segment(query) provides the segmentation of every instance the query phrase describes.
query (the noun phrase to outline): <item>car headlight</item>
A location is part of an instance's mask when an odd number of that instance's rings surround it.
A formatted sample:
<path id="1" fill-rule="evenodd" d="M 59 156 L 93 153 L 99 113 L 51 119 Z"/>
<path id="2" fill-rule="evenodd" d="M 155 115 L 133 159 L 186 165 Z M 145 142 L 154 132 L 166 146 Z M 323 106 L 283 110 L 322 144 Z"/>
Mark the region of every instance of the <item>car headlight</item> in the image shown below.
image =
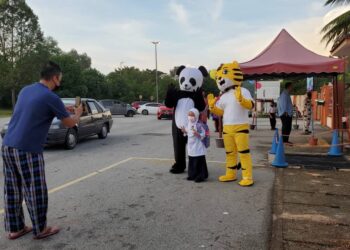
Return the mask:
<path id="1" fill-rule="evenodd" d="M 50 127 L 50 129 L 60 129 L 60 125 L 58 124 L 52 124 Z"/>

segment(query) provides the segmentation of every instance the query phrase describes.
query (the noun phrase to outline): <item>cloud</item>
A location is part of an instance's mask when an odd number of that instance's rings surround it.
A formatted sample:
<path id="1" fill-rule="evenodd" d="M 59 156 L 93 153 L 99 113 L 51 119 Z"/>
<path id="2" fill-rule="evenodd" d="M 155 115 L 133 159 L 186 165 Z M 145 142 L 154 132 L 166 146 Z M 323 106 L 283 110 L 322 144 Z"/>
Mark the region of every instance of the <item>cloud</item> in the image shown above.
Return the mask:
<path id="1" fill-rule="evenodd" d="M 211 16 L 213 21 L 217 21 L 221 15 L 223 9 L 224 1 L 222 0 L 215 0 L 214 3 L 214 7 L 211 13 L 212 13 Z"/>
<path id="2" fill-rule="evenodd" d="M 120 65 L 121 61 L 125 62 L 123 66 L 134 66 L 142 69 L 149 68 L 154 69 L 154 46 L 149 42 L 154 39 L 158 39 L 162 41 L 158 48 L 158 68 L 167 73 L 172 67 L 184 64 L 190 64 L 195 66 L 204 65 L 215 69 L 221 62 L 229 62 L 236 58 L 240 63 L 250 60 L 263 50 L 275 38 L 282 28 L 286 28 L 291 34 L 307 48 L 317 53 L 328 56 L 330 51 L 321 42 L 320 30 L 328 21 L 350 8 L 343 6 L 331 9 L 325 7 L 317 0 L 298 0 L 296 4 L 292 3 L 288 0 L 281 0 L 281 11 L 290 8 L 288 12 L 270 10 L 260 1 L 256 0 L 254 4 L 258 10 L 272 18 L 246 14 L 252 10 L 246 8 L 246 1 L 202 0 L 169 0 L 154 7 L 147 3 L 137 4 L 138 8 L 136 13 L 131 13 L 124 11 L 125 5 L 118 4 L 111 0 L 101 1 L 91 0 L 87 2 L 85 11 L 76 13 L 81 6 L 75 2 L 70 5 L 64 4 L 64 18 L 53 19 L 55 4 L 51 2 L 43 6 L 40 0 L 27 0 L 39 16 L 41 25 L 46 35 L 51 35 L 59 42 L 59 46 L 66 51 L 75 48 L 81 53 L 86 52 L 92 59 L 92 65 L 104 73 L 108 73 Z M 238 6 L 243 6 L 240 15 L 232 15 L 231 10 Z M 301 2 L 305 3 L 302 11 L 297 7 L 293 10 L 291 6 L 299 6 Z M 119 15 L 113 12 L 119 9 Z M 76 0 L 81 3 L 86 1 Z M 282 19 L 280 13 L 284 13 Z M 280 20 L 292 20 L 284 22 Z M 64 3 L 72 2 L 65 0 Z"/>
<path id="3" fill-rule="evenodd" d="M 171 1 L 169 5 L 171 12 L 172 10 L 174 20 L 181 24 L 186 26 L 189 25 L 188 20 L 188 14 L 186 10 L 183 5 L 178 3 L 175 1 Z"/>
<path id="4" fill-rule="evenodd" d="M 319 1 L 317 2 L 312 2 L 310 5 L 310 9 L 311 13 L 318 13 L 324 10 L 325 6 L 324 8 L 324 3 Z"/>

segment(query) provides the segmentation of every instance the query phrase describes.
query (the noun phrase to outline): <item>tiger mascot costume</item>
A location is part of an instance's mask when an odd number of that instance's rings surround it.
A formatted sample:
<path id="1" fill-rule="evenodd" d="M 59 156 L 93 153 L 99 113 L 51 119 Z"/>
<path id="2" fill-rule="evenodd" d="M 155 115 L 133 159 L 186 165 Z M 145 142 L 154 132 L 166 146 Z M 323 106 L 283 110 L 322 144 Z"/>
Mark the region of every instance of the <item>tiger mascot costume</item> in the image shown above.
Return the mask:
<path id="1" fill-rule="evenodd" d="M 233 63 L 221 64 L 217 70 L 211 70 L 210 75 L 214 80 L 215 78 L 218 87 L 222 93 L 221 97 L 217 101 L 212 93 L 208 95 L 208 103 L 210 112 L 219 116 L 223 116 L 223 136 L 226 155 L 226 174 L 218 178 L 222 182 L 236 181 L 237 176 L 237 170 L 242 168 L 242 179 L 238 184 L 242 186 L 249 186 L 254 185 L 252 173 L 252 163 L 249 145 L 249 121 L 248 110 L 251 110 L 255 106 L 251 95 L 249 91 L 241 86 L 243 79 L 243 75 L 239 65 L 235 60 Z M 238 155 L 241 162 L 238 162 Z"/>

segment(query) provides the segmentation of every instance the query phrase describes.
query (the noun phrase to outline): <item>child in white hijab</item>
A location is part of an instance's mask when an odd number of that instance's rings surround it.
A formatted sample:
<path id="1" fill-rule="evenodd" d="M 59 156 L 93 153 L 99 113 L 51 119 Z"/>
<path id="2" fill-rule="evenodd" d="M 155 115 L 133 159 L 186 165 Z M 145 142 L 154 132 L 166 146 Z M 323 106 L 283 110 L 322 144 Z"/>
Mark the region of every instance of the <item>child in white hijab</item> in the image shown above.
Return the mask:
<path id="1" fill-rule="evenodd" d="M 191 108 L 188 114 L 188 124 L 186 128 L 184 126 L 181 131 L 188 136 L 187 148 L 189 160 L 188 172 L 188 176 L 187 180 L 193 180 L 196 182 L 201 182 L 208 178 L 208 171 L 205 157 L 207 150 L 202 140 L 204 139 L 205 135 L 205 130 L 202 126 L 200 122 L 198 122 L 199 116 L 199 112 L 196 108 Z"/>

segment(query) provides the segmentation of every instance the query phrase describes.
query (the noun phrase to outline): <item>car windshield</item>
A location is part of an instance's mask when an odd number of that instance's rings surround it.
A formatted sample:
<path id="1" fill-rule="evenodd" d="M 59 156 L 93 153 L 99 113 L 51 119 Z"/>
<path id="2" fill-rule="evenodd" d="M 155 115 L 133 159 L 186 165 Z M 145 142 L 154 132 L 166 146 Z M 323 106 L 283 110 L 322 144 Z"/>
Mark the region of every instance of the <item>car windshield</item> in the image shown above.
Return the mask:
<path id="1" fill-rule="evenodd" d="M 61 99 L 65 106 L 67 111 L 72 114 L 74 113 L 75 99 Z"/>
<path id="2" fill-rule="evenodd" d="M 73 99 L 61 99 L 65 106 L 74 106 L 75 104 L 75 100 Z"/>

